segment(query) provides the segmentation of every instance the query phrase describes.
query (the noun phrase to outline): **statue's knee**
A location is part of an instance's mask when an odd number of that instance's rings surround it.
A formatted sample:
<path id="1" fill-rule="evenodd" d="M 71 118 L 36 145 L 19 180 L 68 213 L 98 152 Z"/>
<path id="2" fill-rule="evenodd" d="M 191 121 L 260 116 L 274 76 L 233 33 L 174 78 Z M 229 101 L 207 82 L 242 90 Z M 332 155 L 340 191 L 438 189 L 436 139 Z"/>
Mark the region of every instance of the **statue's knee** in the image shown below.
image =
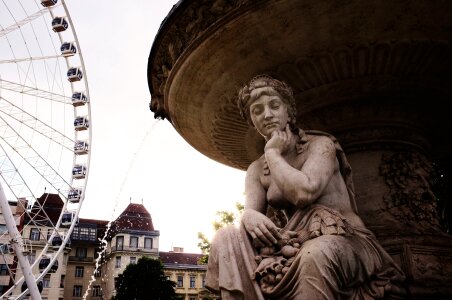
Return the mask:
<path id="1" fill-rule="evenodd" d="M 318 265 L 322 265 L 331 259 L 332 251 L 328 242 L 325 238 L 320 237 L 315 239 L 311 240 L 302 247 L 301 258 L 301 262 L 305 264 L 311 265 L 313 264 Z"/>

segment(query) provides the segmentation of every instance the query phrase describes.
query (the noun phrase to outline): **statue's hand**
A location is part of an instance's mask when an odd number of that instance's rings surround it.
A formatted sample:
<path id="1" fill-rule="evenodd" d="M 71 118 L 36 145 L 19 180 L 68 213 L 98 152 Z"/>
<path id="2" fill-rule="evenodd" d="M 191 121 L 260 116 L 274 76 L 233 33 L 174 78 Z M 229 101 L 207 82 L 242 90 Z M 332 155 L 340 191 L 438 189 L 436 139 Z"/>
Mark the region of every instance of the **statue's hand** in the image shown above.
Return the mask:
<path id="1" fill-rule="evenodd" d="M 266 152 L 270 150 L 274 150 L 281 154 L 288 150 L 291 144 L 291 141 L 295 138 L 292 132 L 291 132 L 289 124 L 287 124 L 285 130 L 283 131 L 277 130 L 273 131 L 271 137 L 267 142 L 265 146 L 264 151 Z"/>
<path id="2" fill-rule="evenodd" d="M 261 213 L 255 210 L 251 209 L 246 209 L 243 214 L 242 218 L 242 222 L 246 230 L 249 234 L 253 240 L 253 243 L 258 246 L 272 246 L 276 244 L 281 237 L 279 232 L 279 228 L 267 217 Z"/>

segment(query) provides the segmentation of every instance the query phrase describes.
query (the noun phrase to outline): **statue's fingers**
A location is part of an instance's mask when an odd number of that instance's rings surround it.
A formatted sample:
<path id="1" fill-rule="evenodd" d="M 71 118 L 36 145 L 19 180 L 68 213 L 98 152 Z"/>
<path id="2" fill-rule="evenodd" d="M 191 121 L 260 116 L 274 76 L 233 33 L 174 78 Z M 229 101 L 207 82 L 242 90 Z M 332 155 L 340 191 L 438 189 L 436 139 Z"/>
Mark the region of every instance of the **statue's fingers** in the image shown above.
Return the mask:
<path id="1" fill-rule="evenodd" d="M 271 246 L 273 245 L 272 241 L 269 240 L 261 230 L 259 227 L 257 227 L 254 229 L 254 233 L 255 233 L 257 238 L 265 245 L 267 246 Z"/>
<path id="2" fill-rule="evenodd" d="M 273 244 L 275 244 L 277 243 L 277 239 L 275 238 L 273 234 L 265 224 L 261 224 L 260 223 L 259 228 L 263 234 L 267 239 L 269 241 Z"/>
<path id="3" fill-rule="evenodd" d="M 270 224 L 267 228 L 269 229 L 272 234 L 272 236 L 276 238 L 278 240 L 279 240 L 283 237 L 282 236 L 280 232 L 280 229 L 273 224 Z"/>

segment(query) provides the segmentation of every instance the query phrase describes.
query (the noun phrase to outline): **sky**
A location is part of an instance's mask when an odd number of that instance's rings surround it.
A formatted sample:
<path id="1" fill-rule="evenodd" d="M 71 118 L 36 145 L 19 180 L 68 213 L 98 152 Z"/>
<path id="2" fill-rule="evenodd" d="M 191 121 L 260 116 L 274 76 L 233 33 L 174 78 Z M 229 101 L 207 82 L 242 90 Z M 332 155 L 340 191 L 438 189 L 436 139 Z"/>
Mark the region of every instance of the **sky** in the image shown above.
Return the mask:
<path id="1" fill-rule="evenodd" d="M 151 214 L 155 230 L 160 230 L 159 251 L 169 251 L 174 247 L 183 247 L 185 252 L 199 253 L 197 233 L 204 232 L 210 238 L 213 234 L 212 223 L 215 218 L 215 212 L 221 210 L 234 210 L 235 202 L 243 202 L 243 193 L 245 172 L 221 164 L 201 154 L 186 142 L 166 120 L 155 120 L 153 113 L 149 110 L 150 94 L 147 83 L 147 61 L 152 44 L 161 23 L 177 0 L 141 0 L 130 2 L 99 0 L 95 1 L 81 0 L 65 0 L 77 34 L 85 65 L 90 94 L 92 137 L 90 170 L 84 202 L 79 217 L 109 220 L 116 218 L 130 203 L 142 203 Z"/>

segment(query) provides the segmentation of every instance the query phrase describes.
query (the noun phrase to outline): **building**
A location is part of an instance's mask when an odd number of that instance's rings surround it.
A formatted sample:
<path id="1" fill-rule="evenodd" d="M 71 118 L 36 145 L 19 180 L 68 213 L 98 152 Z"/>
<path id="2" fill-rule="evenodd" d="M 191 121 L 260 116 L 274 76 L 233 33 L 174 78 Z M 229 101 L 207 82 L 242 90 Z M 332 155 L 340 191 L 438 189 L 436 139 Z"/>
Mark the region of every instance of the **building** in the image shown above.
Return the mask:
<path id="1" fill-rule="evenodd" d="M 115 285 L 116 279 L 124 270 L 129 263 L 136 263 L 140 257 L 145 256 L 158 258 L 159 237 L 160 233 L 154 229 L 151 216 L 143 205 L 130 203 L 127 207 L 116 220 L 112 222 L 110 231 L 106 239 L 108 243 L 102 267 L 103 274 L 105 274 L 102 288 L 106 297 L 105 299 L 110 299 L 115 293 Z"/>
<path id="2" fill-rule="evenodd" d="M 84 299 L 91 300 L 110 299 L 115 295 L 116 279 L 130 263 L 135 263 L 143 256 L 162 260 L 167 278 L 176 283 L 176 293 L 183 296 L 185 300 L 219 299 L 204 288 L 206 265 L 198 263 L 203 254 L 184 253 L 183 248 L 175 247 L 171 252 L 159 252 L 159 240 L 160 232 L 154 229 L 151 215 L 142 204 L 130 203 L 122 213 L 110 224 L 105 220 L 79 218 L 71 234 L 70 241 L 63 250 L 59 253 L 56 265 L 44 277 L 42 281 L 43 287 L 42 298 L 48 300 L 77 300 Z M 48 246 L 44 259 L 53 257 L 59 248 L 58 243 L 51 245 L 47 242 L 54 231 L 52 225 L 57 222 L 63 208 L 63 202 L 58 195 L 45 193 L 27 210 L 27 200 L 9 202 L 19 230 L 22 234 L 24 242 L 26 254 L 30 263 L 34 264 L 33 269 L 34 273 L 38 273 L 41 261 L 37 261 L 41 251 Z M 19 279 L 22 275 L 13 251 L 9 251 L 10 246 L 5 223 L 0 213 L 0 248 L 3 252 L 0 259 L 0 296 L 13 285 L 10 274 Z M 61 226 L 58 234 L 64 237 L 67 233 L 68 227 Z M 102 244 L 107 245 L 99 260 L 98 258 Z M 20 294 L 22 286 L 17 286 L 13 294 Z M 111 227 L 106 235 L 106 229 Z"/>
<path id="3" fill-rule="evenodd" d="M 23 228 L 18 228 L 22 235 L 24 243 L 24 249 L 32 268 L 34 275 L 45 266 L 44 261 L 49 261 L 57 254 L 56 251 L 60 248 L 56 238 L 52 246 L 48 241 L 53 232 L 53 224 L 56 224 L 63 208 L 64 204 L 60 197 L 55 194 L 45 193 L 37 199 L 28 209 L 28 213 L 23 212 Z M 70 250 L 69 245 L 59 253 L 56 262 L 42 280 L 43 290 L 41 294 L 43 299 L 64 299 L 63 281 L 66 270 L 67 255 Z M 48 248 L 44 257 L 39 262 L 35 259 L 41 256 L 39 255 L 47 244 Z M 61 236 L 66 236 L 67 228 L 60 227 L 58 234 Z M 21 269 L 17 266 L 15 277 L 19 278 L 23 276 Z M 22 285 L 15 287 L 14 294 L 21 294 Z"/>
<path id="4" fill-rule="evenodd" d="M 182 248 L 178 247 L 174 247 L 172 252 L 160 252 L 159 254 L 160 258 L 164 265 L 165 273 L 168 279 L 176 282 L 176 293 L 181 296 L 185 300 L 190 300 L 219 299 L 219 296 L 212 295 L 205 287 L 205 278 L 207 267 L 205 264 L 200 264 L 199 261 L 203 254 L 184 253 Z"/>
<path id="5" fill-rule="evenodd" d="M 74 229 L 71 235 L 71 249 L 67 261 L 66 273 L 61 280 L 64 290 L 64 299 L 76 299 L 83 296 L 87 293 L 86 299 L 103 299 L 102 284 L 102 273 L 100 267 L 96 272 L 96 259 L 100 250 L 101 243 L 99 242 L 104 236 L 108 221 L 89 219 L 84 219 L 80 218 L 77 225 Z M 87 292 L 88 285 L 91 289 Z"/>

